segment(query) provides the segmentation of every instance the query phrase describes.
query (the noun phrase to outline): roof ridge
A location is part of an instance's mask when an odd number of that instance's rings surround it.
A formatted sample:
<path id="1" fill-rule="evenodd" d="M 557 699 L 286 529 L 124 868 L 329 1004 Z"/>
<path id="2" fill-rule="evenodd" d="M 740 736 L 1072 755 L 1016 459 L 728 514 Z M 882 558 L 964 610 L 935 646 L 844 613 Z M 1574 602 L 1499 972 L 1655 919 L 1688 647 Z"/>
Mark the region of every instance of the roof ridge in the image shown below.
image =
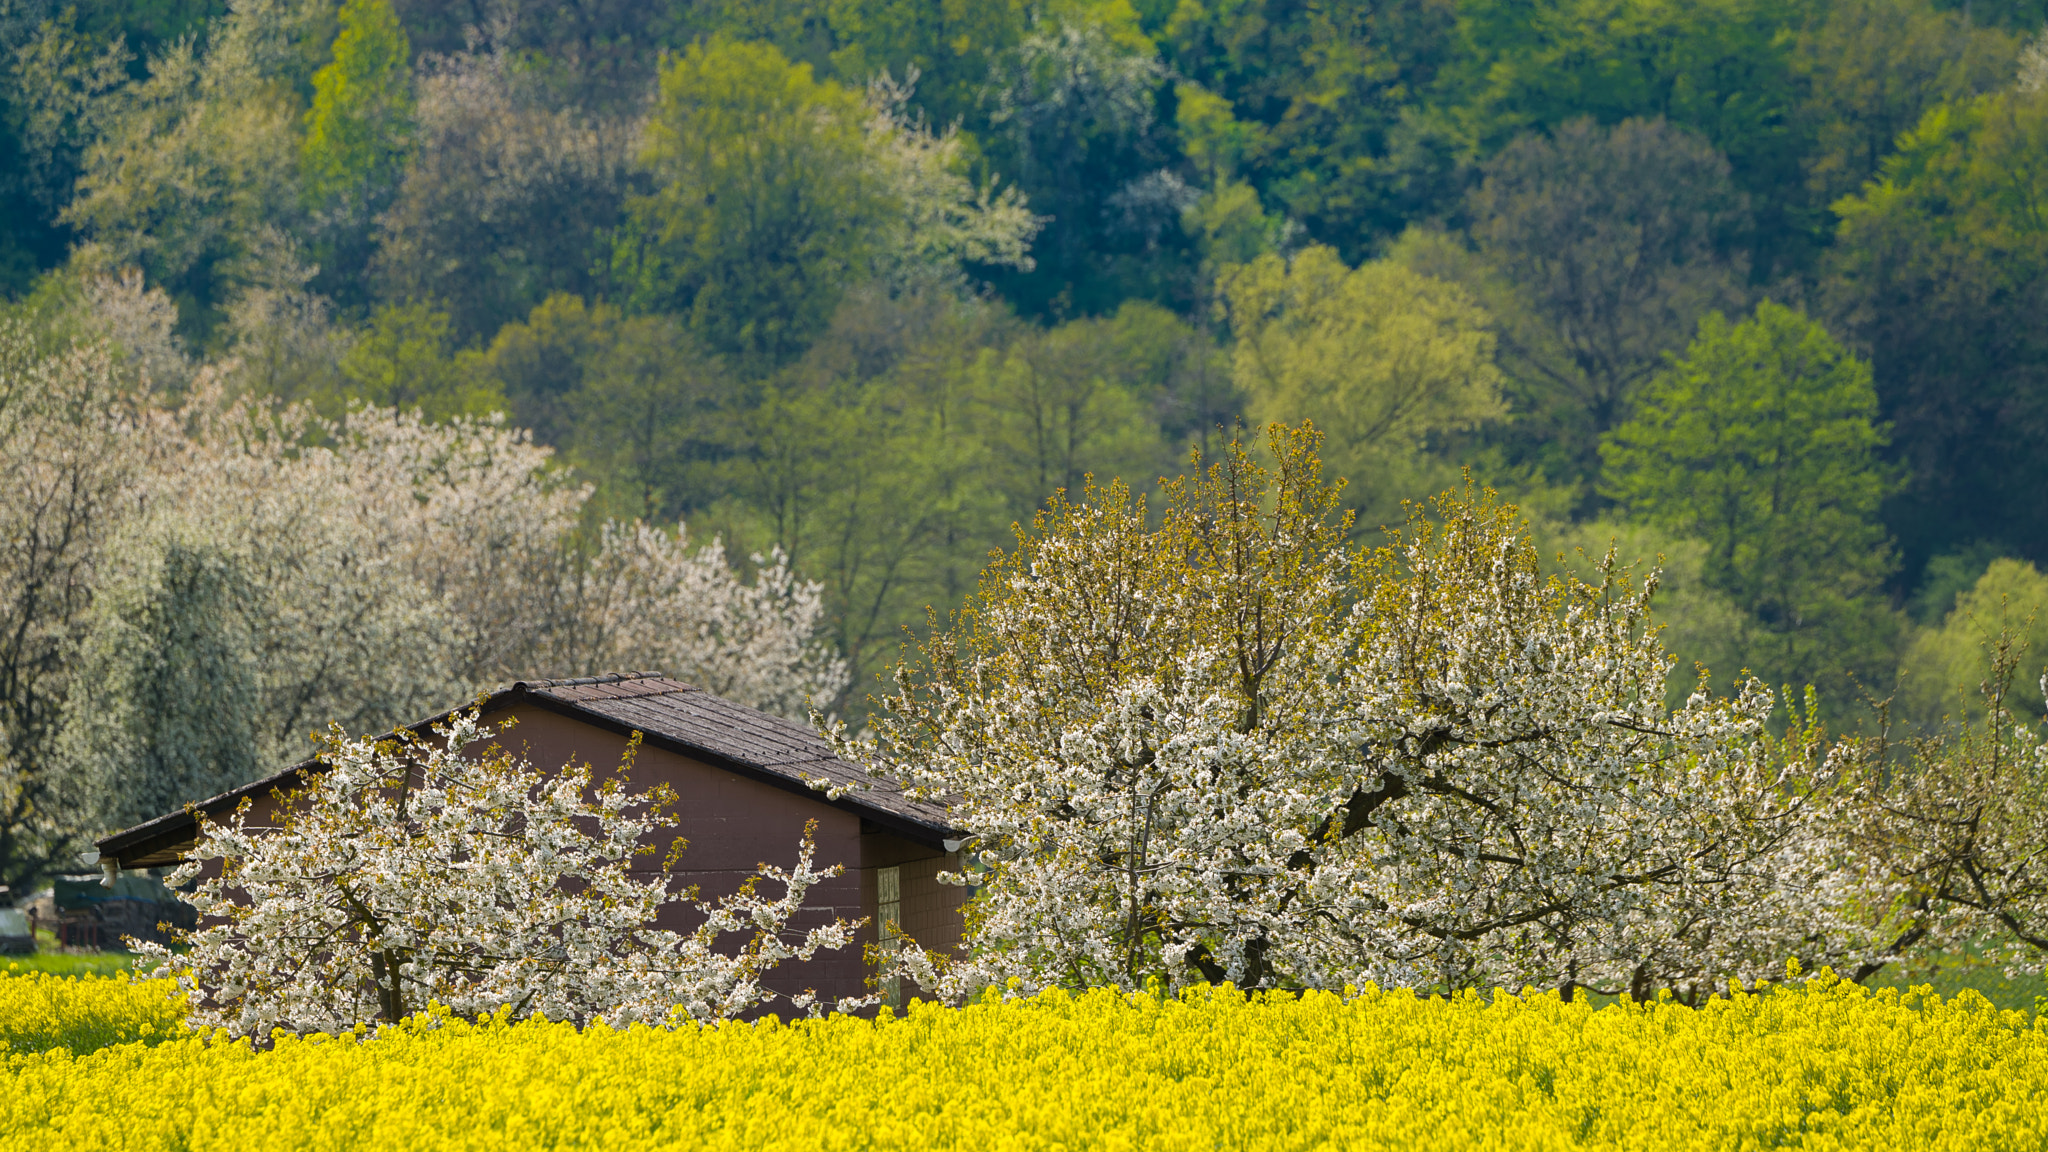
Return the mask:
<path id="1" fill-rule="evenodd" d="M 649 679 L 664 679 L 663 673 L 654 671 L 613 673 L 577 678 L 520 680 L 510 685 L 514 689 L 541 690 L 618 683 Z"/>

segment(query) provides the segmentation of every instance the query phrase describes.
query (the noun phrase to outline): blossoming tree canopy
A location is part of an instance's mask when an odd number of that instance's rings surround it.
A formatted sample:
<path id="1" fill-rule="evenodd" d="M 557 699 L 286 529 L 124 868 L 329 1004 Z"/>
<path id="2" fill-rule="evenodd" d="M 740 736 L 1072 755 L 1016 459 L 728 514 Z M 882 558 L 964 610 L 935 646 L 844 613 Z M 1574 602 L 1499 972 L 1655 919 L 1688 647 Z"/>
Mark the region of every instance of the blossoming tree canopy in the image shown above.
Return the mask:
<path id="1" fill-rule="evenodd" d="M 976 834 L 972 849 L 991 869 L 968 916 L 974 956 L 944 970 L 913 973 L 928 987 L 955 996 L 1015 975 L 1030 984 L 1138 984 L 1162 972 L 1179 984 L 1213 976 L 1257 984 L 1275 961 L 1260 951 L 1287 932 L 1289 858 L 1312 844 L 1321 820 L 1343 799 L 1345 770 L 1330 754 L 1345 739 L 1335 683 L 1323 674 L 1342 642 L 1343 530 L 1305 434 L 1277 440 L 1278 482 L 1239 449 L 1197 479 L 1168 482 L 1163 525 L 1150 528 L 1144 501 L 1119 484 L 1052 501 L 1011 553 L 992 561 L 970 606 L 900 671 L 868 746 L 842 748 L 917 794 L 950 797 L 955 824 Z"/>
<path id="2" fill-rule="evenodd" d="M 1753 678 L 1733 700 L 1696 691 L 1674 712 L 1663 705 L 1671 664 L 1647 619 L 1655 576 L 1636 584 L 1607 557 L 1596 584 L 1539 576 L 1537 558 L 1512 509 L 1471 491 L 1435 501 L 1435 523 L 1417 513 L 1389 546 L 1364 557 L 1353 621 L 1355 645 L 1342 669 L 1346 714 L 1362 726 L 1363 787 L 1346 804 L 1344 859 L 1331 872 L 1332 924 L 1362 945 L 1379 930 L 1391 957 L 1418 966 L 1415 976 L 1436 984 L 1581 985 L 1643 997 L 1663 987 L 1694 995 L 1767 976 L 1789 956 L 1838 964 L 1871 942 L 1837 913 L 1843 902 L 1825 839 L 1830 768 L 1816 755 L 1825 738 L 1815 722 L 1770 738 L 1771 695 Z"/>
<path id="3" fill-rule="evenodd" d="M 1887 730 L 1844 744 L 1838 753 L 1852 775 L 1857 803 L 1847 809 L 1841 842 L 1864 901 L 1885 915 L 1885 927 L 1896 936 L 1892 954 L 1914 946 L 1951 951 L 1969 948 L 2003 962 L 2009 972 L 2039 972 L 2048 966 L 2048 878 L 2040 864 L 2048 852 L 2048 733 L 2039 726 L 2038 702 L 2048 695 L 2048 675 L 2034 682 L 2042 698 L 2013 683 L 2022 667 L 2041 665 L 2025 634 L 2015 636 L 2014 606 L 2000 604 L 1999 619 L 1979 621 L 1978 627 L 1999 629 L 1983 638 L 1988 674 L 1979 686 L 1979 714 L 1949 721 L 1931 733 L 1900 739 Z"/>
<path id="4" fill-rule="evenodd" d="M 513 1016 L 662 1025 L 729 1018 L 776 1001 L 761 977 L 784 959 L 804 960 L 852 941 L 859 923 L 837 920 L 797 933 L 791 926 L 811 886 L 840 870 L 815 868 L 809 829 L 791 870 L 764 866 L 736 894 L 711 903 L 669 889 L 666 873 L 637 871 L 633 861 L 650 853 L 673 796 L 667 787 L 631 788 L 632 755 L 599 782 L 586 762 L 543 773 L 497 744 L 473 710 L 454 714 L 428 738 L 408 733 L 382 741 L 330 735 L 322 769 L 278 803 L 273 822 L 259 824 L 247 800 L 228 820 L 202 823 L 198 842 L 170 883 L 200 882 L 190 898 L 207 924 L 186 936 L 187 952 L 139 942 L 146 969 L 176 976 L 191 995 L 193 1022 L 243 1035 L 344 1030 L 371 1020 L 397 1021 L 434 1003 L 465 1016 L 509 1010 Z M 678 901 L 691 905 L 703 920 L 689 933 L 654 929 L 657 912 Z M 790 997 L 796 1010 L 818 1010 L 814 995 Z M 720 941 L 735 934 L 740 945 L 722 951 Z"/>
<path id="5" fill-rule="evenodd" d="M 1770 697 L 1756 684 L 1732 702 L 1697 694 L 1674 714 L 1661 704 L 1669 664 L 1645 618 L 1655 580 L 1633 583 L 1608 560 L 1599 585 L 1542 577 L 1515 513 L 1488 494 L 1449 494 L 1378 550 L 1354 551 L 1309 426 L 1271 432 L 1267 468 L 1240 444 L 1194 478 L 1167 483 L 1159 525 L 1121 484 L 1056 499 L 985 573 L 977 596 L 903 668 L 867 741 L 838 732 L 842 753 L 918 796 L 947 799 L 979 865 L 964 960 L 904 951 L 900 965 L 928 989 L 954 999 L 1014 978 L 1020 987 L 1232 980 L 1243 986 L 1579 984 L 1632 993 L 1764 975 L 1788 955 L 1835 957 L 1861 939 L 1834 922 L 1811 820 L 1805 738 L 1765 739 Z"/>

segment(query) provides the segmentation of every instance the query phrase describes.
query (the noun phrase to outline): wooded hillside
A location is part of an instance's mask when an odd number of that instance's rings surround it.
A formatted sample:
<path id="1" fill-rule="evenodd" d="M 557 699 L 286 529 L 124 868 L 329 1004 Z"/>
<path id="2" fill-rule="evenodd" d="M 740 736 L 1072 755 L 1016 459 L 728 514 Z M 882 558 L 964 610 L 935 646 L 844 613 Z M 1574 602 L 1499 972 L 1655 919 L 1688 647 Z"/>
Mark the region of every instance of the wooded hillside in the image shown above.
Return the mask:
<path id="1" fill-rule="evenodd" d="M 577 513 L 592 554 L 607 522 L 686 523 L 740 565 L 779 549 L 796 575 L 821 584 L 825 633 L 856 674 L 828 708 L 856 714 L 904 635 L 962 602 L 987 556 L 1056 491 L 1121 477 L 1142 492 L 1245 422 L 1315 420 L 1363 533 L 1471 472 L 1532 516 L 1547 556 L 1605 549 L 1665 565 L 1658 612 L 1683 668 L 1704 661 L 1724 690 L 1745 667 L 1772 683 L 1815 684 L 1837 718 L 1896 691 L 1901 715 L 1930 722 L 1978 678 L 1977 636 L 2047 600 L 2048 342 L 2038 321 L 2048 297 L 2048 5 L 2036 0 L 1379 0 L 630 0 L 235 0 L 8 0 L 0 6 L 0 293 L 38 348 L 103 337 L 169 404 L 201 385 L 347 419 L 351 404 L 419 409 L 429 423 L 501 414 L 553 450 L 557 479 L 595 486 Z"/>

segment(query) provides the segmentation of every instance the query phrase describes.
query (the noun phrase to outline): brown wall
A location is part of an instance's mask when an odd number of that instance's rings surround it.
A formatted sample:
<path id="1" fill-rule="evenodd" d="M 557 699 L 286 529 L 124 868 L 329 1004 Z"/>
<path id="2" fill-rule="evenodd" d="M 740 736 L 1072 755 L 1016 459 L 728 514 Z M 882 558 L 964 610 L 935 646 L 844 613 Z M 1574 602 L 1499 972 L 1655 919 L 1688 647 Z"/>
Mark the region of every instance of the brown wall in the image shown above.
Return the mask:
<path id="1" fill-rule="evenodd" d="M 678 822 L 661 840 L 680 834 L 688 843 L 673 874 L 678 886 L 696 885 L 703 900 L 731 894 L 763 861 L 785 869 L 794 865 L 806 821 L 817 821 L 815 866 L 841 864 L 846 872 L 813 887 L 795 929 L 802 930 L 838 917 L 868 920 L 857 943 L 806 962 L 786 964 L 769 974 L 767 986 L 784 995 L 810 988 L 829 998 L 864 995 L 869 981 L 864 948 L 877 939 L 874 869 L 891 864 L 902 867 L 905 929 L 926 947 L 957 947 L 965 889 L 938 886 L 936 872 L 959 865 L 940 851 L 864 825 L 860 817 L 812 797 L 753 780 L 644 743 L 631 776 L 636 788 L 666 783 L 676 792 Z M 519 723 L 500 740 L 542 770 L 557 768 L 572 757 L 589 761 L 601 776 L 621 761 L 627 738 L 527 703 L 505 711 Z M 678 907 L 658 921 L 661 927 L 686 928 L 694 918 Z M 645 858 L 649 870 L 658 870 L 666 848 Z"/>

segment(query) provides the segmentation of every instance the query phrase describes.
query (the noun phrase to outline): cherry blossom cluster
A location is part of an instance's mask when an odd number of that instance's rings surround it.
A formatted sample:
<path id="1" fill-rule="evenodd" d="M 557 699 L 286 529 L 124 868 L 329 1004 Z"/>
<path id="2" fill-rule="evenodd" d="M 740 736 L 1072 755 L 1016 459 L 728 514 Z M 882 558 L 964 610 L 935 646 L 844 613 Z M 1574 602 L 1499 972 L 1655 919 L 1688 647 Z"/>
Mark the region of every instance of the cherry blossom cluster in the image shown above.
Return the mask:
<path id="1" fill-rule="evenodd" d="M 49 680 L 60 716 L 48 767 L 82 832 L 101 833 L 239 785 L 311 753 L 308 735 L 334 722 L 353 732 L 380 729 L 438 711 L 480 689 L 522 677 L 583 675 L 628 668 L 659 670 L 750 705 L 794 717 L 841 694 L 849 674 L 822 632 L 822 588 L 798 577 L 780 554 L 735 567 L 719 541 L 696 545 L 682 525 L 600 524 L 592 548 L 578 543 L 587 489 L 554 465 L 551 452 L 496 418 L 429 422 L 415 413 L 359 408 L 332 422 L 306 409 L 230 399 L 205 369 L 178 412 L 136 401 L 135 428 L 78 445 L 109 489 L 84 527 L 71 651 Z M 189 766 L 138 780 L 140 754 L 175 730 Z M 220 593 L 198 598 L 169 585 L 173 555 L 206 572 Z M 164 682 L 163 667 L 188 668 L 190 683 L 161 701 L 136 687 Z"/>

